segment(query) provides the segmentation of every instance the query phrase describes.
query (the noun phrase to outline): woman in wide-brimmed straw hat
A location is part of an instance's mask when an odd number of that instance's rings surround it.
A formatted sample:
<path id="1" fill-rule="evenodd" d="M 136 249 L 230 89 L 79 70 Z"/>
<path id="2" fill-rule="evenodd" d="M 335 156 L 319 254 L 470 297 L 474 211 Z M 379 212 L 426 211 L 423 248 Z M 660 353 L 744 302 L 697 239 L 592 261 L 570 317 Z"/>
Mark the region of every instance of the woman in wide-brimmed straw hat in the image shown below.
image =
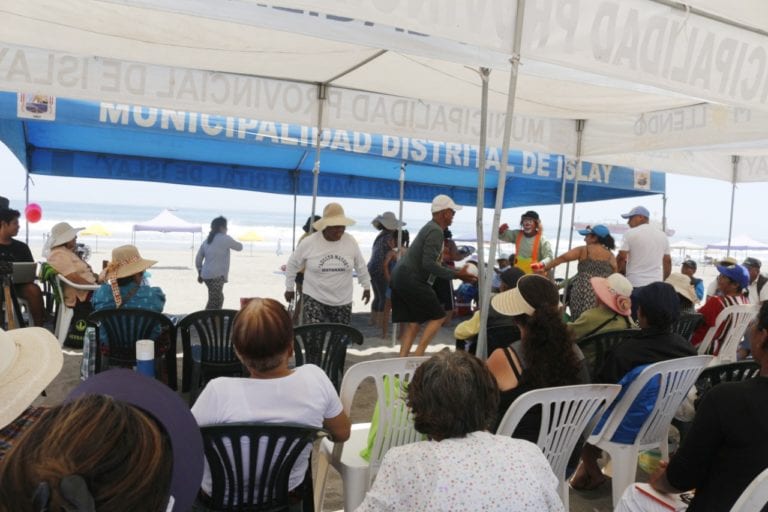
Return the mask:
<path id="1" fill-rule="evenodd" d="M 286 265 L 286 287 L 285 298 L 289 303 L 295 299 L 294 285 L 297 272 L 304 268 L 304 278 L 302 296 L 303 324 L 328 322 L 350 324 L 353 294 L 353 271 L 357 271 L 359 283 L 364 287 L 363 301 L 367 304 L 370 299 L 370 278 L 363 256 L 355 239 L 344 231 L 346 227 L 356 223 L 353 219 L 346 217 L 342 206 L 337 203 L 330 203 L 323 209 L 323 216 L 312 225 L 317 231 L 306 238 L 299 244 Z"/>
<path id="2" fill-rule="evenodd" d="M 383 261 L 391 248 L 389 242 L 392 238 L 396 238 L 398 229 L 402 228 L 406 223 L 399 221 L 394 213 L 390 211 L 386 211 L 372 220 L 371 224 L 378 229 L 379 233 L 374 241 L 370 259 L 367 266 L 370 275 L 373 292 L 373 299 L 371 303 L 371 325 L 381 325 L 386 299 L 387 281 L 385 277 Z"/>
<path id="3" fill-rule="evenodd" d="M 123 245 L 112 250 L 112 259 L 106 269 L 106 282 L 94 294 L 92 301 L 95 310 L 126 308 L 151 310 L 158 312 L 162 312 L 165 302 L 165 295 L 159 287 L 149 287 L 144 278 L 144 271 L 154 265 L 156 261 L 142 258 L 137 248 L 132 245 Z"/>
<path id="4" fill-rule="evenodd" d="M 52 227 L 47 244 L 50 249 L 47 259 L 48 264 L 60 274 L 72 282 L 78 284 L 95 284 L 100 281 L 89 265 L 75 253 L 77 233 L 85 228 L 73 228 L 68 222 L 60 222 Z M 69 286 L 63 286 L 64 302 L 68 307 L 75 307 L 77 302 L 88 302 L 90 292 L 86 290 L 77 290 Z"/>

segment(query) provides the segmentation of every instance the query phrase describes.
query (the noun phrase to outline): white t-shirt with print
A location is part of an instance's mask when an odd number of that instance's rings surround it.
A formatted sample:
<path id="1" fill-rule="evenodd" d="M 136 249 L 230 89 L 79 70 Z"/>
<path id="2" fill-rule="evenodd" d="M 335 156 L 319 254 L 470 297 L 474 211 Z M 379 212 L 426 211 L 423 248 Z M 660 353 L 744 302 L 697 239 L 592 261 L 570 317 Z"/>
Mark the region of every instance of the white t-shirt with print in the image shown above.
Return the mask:
<path id="1" fill-rule="evenodd" d="M 563 511 L 564 507 L 558 492 L 558 481 L 540 448 L 530 442 L 478 431 L 461 438 L 453 438 L 440 441 L 424 441 L 393 448 L 385 455 L 373 485 L 357 512 L 412 511 L 428 512 L 477 510 L 506 512 L 512 510 L 522 512 Z"/>
<path id="2" fill-rule="evenodd" d="M 649 224 L 642 224 L 628 230 L 624 235 L 620 250 L 629 252 L 626 268 L 626 277 L 634 287 L 644 286 L 656 281 L 663 281 L 663 257 L 670 254 L 670 248 L 668 238 L 662 230 Z"/>
<path id="3" fill-rule="evenodd" d="M 321 427 L 324 420 L 338 416 L 343 410 L 341 402 L 335 389 L 323 370 L 314 365 L 308 364 L 296 368 L 289 376 L 273 379 L 238 378 L 224 377 L 214 379 L 207 384 L 192 407 L 192 413 L 200 426 L 242 422 L 293 423 Z M 289 488 L 293 489 L 304 481 L 311 446 L 307 446 L 306 454 L 297 460 L 290 477 Z M 212 485 L 210 470 L 206 460 L 201 488 L 210 495 Z"/>
<path id="4" fill-rule="evenodd" d="M 287 262 L 286 269 L 286 290 L 293 290 L 296 275 L 304 266 L 304 275 L 303 292 L 323 304 L 330 306 L 339 306 L 350 304 L 353 299 L 353 270 L 357 272 L 359 282 L 365 290 L 370 288 L 370 278 L 365 261 L 355 238 L 345 232 L 339 241 L 331 242 L 325 239 L 320 231 L 303 239 Z"/>

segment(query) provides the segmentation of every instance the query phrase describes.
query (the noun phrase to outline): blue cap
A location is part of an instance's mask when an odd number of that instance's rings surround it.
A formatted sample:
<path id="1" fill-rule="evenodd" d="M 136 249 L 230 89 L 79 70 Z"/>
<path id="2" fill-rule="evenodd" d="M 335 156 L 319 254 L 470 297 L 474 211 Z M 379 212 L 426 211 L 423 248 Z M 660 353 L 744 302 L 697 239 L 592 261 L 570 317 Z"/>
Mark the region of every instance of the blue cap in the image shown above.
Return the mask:
<path id="1" fill-rule="evenodd" d="M 725 266 L 717 265 L 716 267 L 719 273 L 737 283 L 742 290 L 749 287 L 750 278 L 748 270 L 742 265 Z"/>
<path id="2" fill-rule="evenodd" d="M 637 215 L 643 216 L 650 219 L 650 214 L 648 209 L 642 206 L 636 206 L 629 212 L 625 214 L 621 214 L 621 218 L 628 219 Z"/>
<path id="3" fill-rule="evenodd" d="M 588 226 L 587 228 L 579 230 L 578 231 L 579 234 L 585 236 L 590 234 L 594 234 L 599 238 L 603 238 L 611 234 L 609 230 L 605 225 L 600 224 L 593 226 Z"/>

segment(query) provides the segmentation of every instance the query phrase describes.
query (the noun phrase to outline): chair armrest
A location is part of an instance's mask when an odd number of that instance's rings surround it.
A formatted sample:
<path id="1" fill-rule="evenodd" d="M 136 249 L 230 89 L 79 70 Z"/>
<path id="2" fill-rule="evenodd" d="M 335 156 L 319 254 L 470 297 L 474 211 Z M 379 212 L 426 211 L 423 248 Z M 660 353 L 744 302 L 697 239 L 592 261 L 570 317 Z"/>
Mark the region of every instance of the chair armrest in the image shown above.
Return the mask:
<path id="1" fill-rule="evenodd" d="M 98 284 L 81 284 L 75 283 L 71 281 L 62 275 L 58 273 L 57 277 L 66 285 L 78 290 L 95 291 L 101 286 Z"/>

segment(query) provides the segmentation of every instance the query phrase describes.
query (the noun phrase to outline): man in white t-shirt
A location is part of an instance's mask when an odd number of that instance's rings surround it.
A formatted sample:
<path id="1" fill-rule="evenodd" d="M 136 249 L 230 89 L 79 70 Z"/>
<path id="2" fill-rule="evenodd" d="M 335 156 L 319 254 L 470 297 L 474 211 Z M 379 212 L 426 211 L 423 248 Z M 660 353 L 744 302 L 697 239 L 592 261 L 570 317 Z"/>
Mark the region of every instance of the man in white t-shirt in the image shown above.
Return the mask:
<path id="1" fill-rule="evenodd" d="M 669 241 L 665 233 L 661 230 L 649 224 L 649 210 L 642 206 L 637 206 L 628 213 L 620 215 L 626 219 L 630 229 L 624 234 L 617 260 L 619 272 L 625 275 L 634 287 L 633 296 L 638 289 L 651 283 L 665 280 L 671 272 L 671 261 Z M 633 317 L 636 309 L 633 306 Z"/>

